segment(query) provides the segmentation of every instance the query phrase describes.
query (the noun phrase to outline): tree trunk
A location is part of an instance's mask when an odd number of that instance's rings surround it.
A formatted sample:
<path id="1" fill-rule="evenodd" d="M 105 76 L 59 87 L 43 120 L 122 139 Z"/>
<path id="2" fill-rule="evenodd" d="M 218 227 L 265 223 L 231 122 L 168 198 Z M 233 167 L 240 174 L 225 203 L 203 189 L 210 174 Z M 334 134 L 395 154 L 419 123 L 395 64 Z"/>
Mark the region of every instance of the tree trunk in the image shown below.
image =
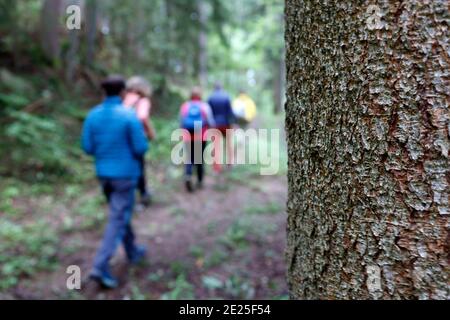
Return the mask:
<path id="1" fill-rule="evenodd" d="M 96 47 L 95 47 L 97 35 L 98 25 L 98 8 L 99 4 L 98 4 L 97 0 L 88 0 L 86 4 L 86 34 L 87 44 L 86 59 L 88 64 L 93 65 L 95 58 L 95 53 Z"/>
<path id="2" fill-rule="evenodd" d="M 67 82 L 70 82 L 74 80 L 75 73 L 78 65 L 79 65 L 78 53 L 79 49 L 79 45 L 78 30 L 74 29 L 76 30 L 70 30 L 68 36 L 69 34 L 69 49 L 66 55 L 65 77 Z"/>
<path id="3" fill-rule="evenodd" d="M 273 96 L 274 102 L 274 113 L 279 114 L 283 110 L 285 99 L 286 75 L 286 58 L 285 60 L 286 53 L 284 48 L 281 48 L 280 53 L 275 62 L 274 69 L 274 92 Z M 278 19 L 280 24 L 283 25 L 284 30 L 284 14 L 280 12 Z"/>
<path id="4" fill-rule="evenodd" d="M 79 59 L 78 57 L 80 40 L 79 39 L 79 30 L 75 29 L 68 31 L 68 50 L 65 57 L 65 78 L 68 83 L 74 80 L 76 70 L 79 64 Z M 79 0 L 66 0 L 65 6 L 74 5 L 81 6 L 81 1 Z"/>
<path id="5" fill-rule="evenodd" d="M 373 1 L 328 1 L 288 0 L 286 4 L 286 20 L 288 95 L 286 123 L 289 147 L 288 257 L 289 267 L 289 283 L 292 297 L 303 299 L 417 299 L 449 299 L 450 208 L 449 203 L 450 166 L 448 157 L 450 121 L 448 105 L 450 100 L 449 79 L 448 32 L 446 21 L 450 18 L 446 0 L 422 1 L 377 0 L 378 7 L 370 7 Z"/>
<path id="6" fill-rule="evenodd" d="M 62 5 L 62 0 L 45 0 L 42 8 L 41 19 L 41 27 L 42 47 L 47 57 L 51 59 L 55 64 L 60 58 L 61 51 L 60 44 L 60 38 L 59 33 L 60 21 Z"/>
<path id="7" fill-rule="evenodd" d="M 201 87 L 205 89 L 208 83 L 208 67 L 207 62 L 208 64 L 207 45 L 208 41 L 207 32 L 207 19 L 208 21 L 206 3 L 203 1 L 198 1 L 198 6 L 200 27 L 199 38 L 199 79 Z"/>

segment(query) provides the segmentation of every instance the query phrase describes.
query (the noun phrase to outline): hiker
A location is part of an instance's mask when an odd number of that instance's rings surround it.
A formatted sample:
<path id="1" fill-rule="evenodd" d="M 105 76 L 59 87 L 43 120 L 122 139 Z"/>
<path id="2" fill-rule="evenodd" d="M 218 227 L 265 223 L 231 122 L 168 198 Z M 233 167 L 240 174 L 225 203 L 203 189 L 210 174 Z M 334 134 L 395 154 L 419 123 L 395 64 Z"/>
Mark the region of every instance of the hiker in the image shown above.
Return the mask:
<path id="1" fill-rule="evenodd" d="M 214 127 L 215 123 L 210 106 L 206 103 L 202 101 L 202 93 L 200 88 L 196 87 L 192 89 L 190 101 L 185 102 L 181 107 L 180 114 L 180 120 L 181 128 L 185 130 L 183 137 L 183 141 L 185 142 L 185 153 L 187 156 L 185 168 L 185 184 L 187 191 L 192 193 L 194 189 L 192 182 L 194 167 L 196 168 L 198 180 L 197 187 L 199 189 L 203 188 L 204 171 L 205 173 L 204 162 L 204 153 L 207 141 L 206 132 L 208 128 Z"/>
<path id="2" fill-rule="evenodd" d="M 124 105 L 129 108 L 132 108 L 143 125 L 144 131 L 146 136 L 149 141 L 152 141 L 156 139 L 156 133 L 150 120 L 151 107 L 151 100 L 152 90 L 151 86 L 147 80 L 139 76 L 134 76 L 128 80 L 126 86 L 127 91 L 124 100 Z M 141 169 L 141 175 L 138 180 L 138 190 L 140 194 L 140 203 L 145 207 L 151 206 L 152 196 L 147 186 L 145 164 L 145 156 L 139 158 L 139 161 Z"/>
<path id="3" fill-rule="evenodd" d="M 221 165 L 222 159 L 221 160 L 222 141 L 225 136 L 225 147 L 227 151 L 228 158 L 226 159 L 230 167 L 233 162 L 234 158 L 233 137 L 231 129 L 236 120 L 233 111 L 230 96 L 223 89 L 221 83 L 216 83 L 214 91 L 208 100 L 208 103 L 211 107 L 215 122 L 215 128 L 222 133 L 222 139 L 217 139 L 215 147 L 214 167 L 215 173 L 220 173 L 222 169 Z"/>
<path id="4" fill-rule="evenodd" d="M 240 127 L 245 129 L 257 116 L 257 108 L 255 103 L 245 91 L 241 90 L 239 95 L 233 102 L 233 112 L 236 118 L 237 123 Z"/>
<path id="5" fill-rule="evenodd" d="M 125 80 L 119 76 L 111 76 L 104 80 L 101 85 L 106 97 L 103 103 L 93 109 L 89 114 L 83 126 L 82 139 L 82 147 L 86 153 L 95 157 L 97 176 L 109 205 L 109 218 L 102 242 L 94 260 L 93 267 L 90 278 L 96 281 L 103 287 L 112 289 L 118 287 L 118 280 L 111 274 L 109 263 L 121 242 L 123 244 L 130 264 L 136 264 L 142 261 L 146 255 L 146 247 L 136 244 L 131 222 L 137 181 L 141 174 L 141 167 L 138 159 L 144 156 L 148 148 L 148 142 L 145 136 L 143 127 L 135 113 L 124 106 L 121 97 L 125 89 Z"/>

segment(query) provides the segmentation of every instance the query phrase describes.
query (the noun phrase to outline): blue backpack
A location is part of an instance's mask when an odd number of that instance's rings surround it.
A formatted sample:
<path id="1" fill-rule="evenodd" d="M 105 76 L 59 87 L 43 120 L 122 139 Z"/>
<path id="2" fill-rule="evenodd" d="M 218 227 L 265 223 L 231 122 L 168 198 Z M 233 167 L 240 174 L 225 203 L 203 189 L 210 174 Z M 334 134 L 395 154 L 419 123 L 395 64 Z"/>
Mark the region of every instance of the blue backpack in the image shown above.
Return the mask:
<path id="1" fill-rule="evenodd" d="M 191 132 L 198 128 L 203 128 L 203 127 L 205 123 L 201 108 L 201 105 L 198 103 L 190 103 L 188 112 L 187 113 L 184 117 L 182 123 L 182 127 L 187 130 L 191 131 Z"/>

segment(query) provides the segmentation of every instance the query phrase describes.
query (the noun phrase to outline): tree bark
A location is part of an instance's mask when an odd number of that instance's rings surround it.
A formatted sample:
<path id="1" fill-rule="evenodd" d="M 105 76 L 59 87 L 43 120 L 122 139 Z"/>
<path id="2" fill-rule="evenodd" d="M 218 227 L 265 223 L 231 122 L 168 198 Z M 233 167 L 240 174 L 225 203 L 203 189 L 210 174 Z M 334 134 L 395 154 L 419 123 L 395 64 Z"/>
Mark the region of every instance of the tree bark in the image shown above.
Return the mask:
<path id="1" fill-rule="evenodd" d="M 95 56 L 96 44 L 98 25 L 98 8 L 99 4 L 98 4 L 97 0 L 88 0 L 86 4 L 86 38 L 87 42 L 86 59 L 87 63 L 91 65 L 94 64 Z"/>
<path id="2" fill-rule="evenodd" d="M 61 56 L 60 37 L 59 33 L 60 29 L 59 27 L 61 14 L 62 4 L 62 0 L 45 0 L 42 8 L 41 19 L 41 27 L 42 47 L 45 53 L 53 62 L 57 62 Z"/>
<path id="3" fill-rule="evenodd" d="M 324 4 L 319 1 L 286 0 L 288 94 L 286 123 L 289 147 L 288 256 L 289 267 L 288 276 L 292 299 L 449 299 L 450 206 L 449 201 L 450 168 L 448 155 L 450 123 L 448 106 L 450 100 L 448 34 L 449 11 L 447 0 L 421 1 L 349 1 L 331 0 Z M 370 7 L 375 2 L 379 7 Z"/>
<path id="4" fill-rule="evenodd" d="M 66 55 L 65 77 L 67 82 L 70 82 L 74 80 L 75 74 L 77 67 L 79 64 L 78 54 L 79 48 L 79 43 L 78 30 L 70 30 L 68 34 L 69 38 L 69 49 Z"/>
<path id="5" fill-rule="evenodd" d="M 80 41 L 79 36 L 79 30 L 75 29 L 73 30 L 68 30 L 68 50 L 65 57 L 65 78 L 67 82 L 72 82 L 74 79 L 76 70 L 79 64 L 79 57 L 78 59 Z M 65 3 L 66 6 L 73 5 L 81 6 L 81 0 L 66 0 Z"/>

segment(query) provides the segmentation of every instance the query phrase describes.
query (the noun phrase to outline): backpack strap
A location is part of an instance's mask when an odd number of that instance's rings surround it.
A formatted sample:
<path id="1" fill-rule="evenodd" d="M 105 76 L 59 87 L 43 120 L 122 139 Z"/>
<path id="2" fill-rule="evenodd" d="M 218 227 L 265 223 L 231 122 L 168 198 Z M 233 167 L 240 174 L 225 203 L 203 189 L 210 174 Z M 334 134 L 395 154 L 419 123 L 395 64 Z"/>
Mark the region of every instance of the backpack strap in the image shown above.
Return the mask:
<path id="1" fill-rule="evenodd" d="M 206 111 L 205 110 L 204 103 L 200 101 L 198 102 L 198 106 L 200 110 L 201 115 L 204 121 L 207 121 L 208 116 Z"/>

